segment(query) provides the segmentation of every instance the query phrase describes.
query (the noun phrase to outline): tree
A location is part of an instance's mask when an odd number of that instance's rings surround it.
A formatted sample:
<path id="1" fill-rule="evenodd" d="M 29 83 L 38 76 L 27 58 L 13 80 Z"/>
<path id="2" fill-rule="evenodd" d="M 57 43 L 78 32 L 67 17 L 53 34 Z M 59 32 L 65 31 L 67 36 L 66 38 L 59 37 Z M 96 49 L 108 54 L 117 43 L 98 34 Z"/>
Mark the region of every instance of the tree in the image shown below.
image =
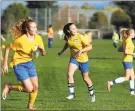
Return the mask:
<path id="1" fill-rule="evenodd" d="M 90 5 L 90 4 L 87 3 L 89 2 L 85 2 L 81 7 L 83 9 L 95 9 L 95 7 Z"/>
<path id="2" fill-rule="evenodd" d="M 90 25 L 87 27 L 92 28 L 100 29 L 108 26 L 108 20 L 104 13 L 102 12 L 97 12 L 94 14 L 93 15 L 90 20 L 88 25 Z"/>
<path id="3" fill-rule="evenodd" d="M 57 7 L 57 1 L 27 1 L 27 7 L 30 8 L 49 8 L 47 7 L 52 8 L 52 7 L 55 8 Z"/>
<path id="4" fill-rule="evenodd" d="M 2 19 L 2 23 L 1 21 L 2 25 L 2 30 L 6 33 L 8 33 L 12 26 L 18 21 L 27 17 L 28 17 L 29 13 L 29 12 L 28 8 L 23 5 L 22 3 L 17 3 L 19 4 L 16 3 L 12 3 L 14 4 L 9 5 L 4 11 Z"/>
<path id="5" fill-rule="evenodd" d="M 79 19 L 79 23 L 76 23 L 76 26 L 81 29 L 83 29 L 87 28 L 86 22 L 86 18 L 85 15 L 81 14 L 79 16 L 80 21 Z"/>
<path id="6" fill-rule="evenodd" d="M 102 9 L 105 10 L 113 12 L 117 10 L 124 10 L 119 7 L 115 6 L 106 6 Z"/>
<path id="7" fill-rule="evenodd" d="M 120 27 L 131 27 L 131 19 L 124 11 L 120 10 L 116 10 L 115 13 L 114 11 L 111 17 L 111 25 L 112 23 L 115 27 L 116 25 L 116 28 L 118 31 Z"/>
<path id="8" fill-rule="evenodd" d="M 135 20 L 134 22 L 135 18 L 135 12 L 134 14 L 135 10 L 135 1 L 115 1 L 114 3 L 118 6 L 122 8 L 131 18 L 134 29 L 135 27 Z"/>

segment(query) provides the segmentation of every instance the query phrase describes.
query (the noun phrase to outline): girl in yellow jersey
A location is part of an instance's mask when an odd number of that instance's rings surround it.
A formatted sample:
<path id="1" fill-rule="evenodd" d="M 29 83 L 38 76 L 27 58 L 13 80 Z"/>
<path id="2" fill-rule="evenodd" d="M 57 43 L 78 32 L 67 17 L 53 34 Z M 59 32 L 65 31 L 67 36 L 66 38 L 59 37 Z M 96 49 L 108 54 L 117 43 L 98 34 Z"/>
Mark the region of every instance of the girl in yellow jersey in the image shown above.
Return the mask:
<path id="1" fill-rule="evenodd" d="M 91 102 L 95 102 L 95 96 L 93 88 L 93 84 L 88 75 L 89 69 L 89 62 L 87 52 L 90 50 L 92 50 L 92 44 L 91 46 L 87 40 L 86 42 L 86 40 L 83 35 L 82 35 L 78 33 L 77 34 L 77 29 L 74 23 L 69 23 L 65 25 L 63 29 L 64 35 L 65 33 L 65 38 L 64 38 L 66 42 L 64 48 L 58 53 L 59 57 L 69 46 L 71 52 L 70 61 L 68 67 L 68 80 L 69 96 L 68 95 L 67 99 L 71 99 L 75 98 L 74 87 L 74 77 L 73 77 L 76 70 L 79 68 L 80 72 L 81 70 L 82 76 L 83 78 L 88 87 L 88 88 L 90 95 L 90 100 Z"/>
<path id="2" fill-rule="evenodd" d="M 126 29 L 128 30 L 124 30 L 122 31 L 123 35 L 122 33 L 123 37 L 123 43 L 122 43 L 124 55 L 123 60 L 123 64 L 125 71 L 125 75 L 124 77 L 120 77 L 112 81 L 108 81 L 108 85 L 107 86 L 109 93 L 110 91 L 111 86 L 112 86 L 118 83 L 122 83 L 122 82 L 130 80 L 130 94 L 133 95 L 134 95 L 134 80 L 135 76 L 134 76 L 133 61 L 133 56 L 135 56 L 135 53 L 133 53 L 134 51 L 134 45 L 132 41 L 132 37 L 133 39 L 135 35 L 135 33 L 133 29 Z"/>
<path id="3" fill-rule="evenodd" d="M 15 27 L 13 27 L 11 31 L 14 36 L 15 40 L 5 48 L 5 54 L 2 68 L 3 72 L 4 73 L 8 73 L 8 56 L 9 52 L 11 49 L 15 52 L 12 60 L 10 63 L 11 67 L 13 67 L 15 75 L 17 79 L 17 80 L 22 82 L 22 84 L 14 84 L 8 83 L 6 84 L 2 94 L 4 100 L 5 99 L 6 99 L 7 94 L 8 96 L 9 91 L 14 90 L 18 91 L 25 92 L 29 93 L 29 100 L 27 108 L 33 110 L 37 109 L 36 108 L 34 104 L 35 100 L 37 96 L 38 90 L 38 79 L 37 75 L 36 68 L 33 62 L 33 54 L 38 48 L 40 52 L 43 57 L 45 55 L 45 51 L 43 42 L 41 36 L 37 35 L 37 24 L 31 19 L 28 19 L 24 20 L 20 21 L 22 22 L 17 23 Z"/>

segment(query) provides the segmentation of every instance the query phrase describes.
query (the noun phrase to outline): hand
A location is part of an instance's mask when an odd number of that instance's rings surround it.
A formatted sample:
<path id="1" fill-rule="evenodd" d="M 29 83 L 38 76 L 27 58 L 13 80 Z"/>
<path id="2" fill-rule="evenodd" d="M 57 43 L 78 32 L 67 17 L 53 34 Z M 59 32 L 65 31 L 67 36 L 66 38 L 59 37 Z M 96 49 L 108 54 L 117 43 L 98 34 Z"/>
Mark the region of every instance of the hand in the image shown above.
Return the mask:
<path id="1" fill-rule="evenodd" d="M 80 56 L 82 53 L 81 49 L 79 52 L 78 50 L 76 57 L 80 57 Z"/>
<path id="2" fill-rule="evenodd" d="M 59 52 L 58 54 L 59 58 L 62 54 L 62 52 Z"/>
<path id="3" fill-rule="evenodd" d="M 5 74 L 3 73 L 8 73 L 8 65 L 7 64 L 3 64 L 2 69 L 2 73 Z"/>
<path id="4" fill-rule="evenodd" d="M 38 46 L 38 49 L 43 52 L 44 52 L 44 48 L 40 46 Z"/>

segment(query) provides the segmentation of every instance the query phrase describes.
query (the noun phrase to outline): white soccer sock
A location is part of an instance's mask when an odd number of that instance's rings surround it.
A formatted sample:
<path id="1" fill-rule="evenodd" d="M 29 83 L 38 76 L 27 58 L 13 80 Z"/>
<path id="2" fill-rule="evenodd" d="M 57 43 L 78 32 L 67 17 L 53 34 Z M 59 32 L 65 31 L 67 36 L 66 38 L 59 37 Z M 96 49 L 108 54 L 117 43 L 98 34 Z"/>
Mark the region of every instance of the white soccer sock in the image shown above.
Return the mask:
<path id="1" fill-rule="evenodd" d="M 121 83 L 125 81 L 124 77 L 120 77 L 114 80 L 115 81 L 110 81 L 110 84 L 111 86 L 117 83 Z"/>
<path id="2" fill-rule="evenodd" d="M 130 93 L 131 95 L 134 94 L 134 80 L 130 80 Z"/>
<path id="3" fill-rule="evenodd" d="M 74 94 L 74 84 L 72 83 L 70 84 L 68 84 L 69 92 L 70 94 Z"/>
<path id="4" fill-rule="evenodd" d="M 88 86 L 88 89 L 90 96 L 93 96 L 94 94 L 93 84 L 92 86 Z"/>
<path id="5" fill-rule="evenodd" d="M 120 77 L 116 79 L 115 78 L 115 83 L 121 83 L 125 81 L 125 78 L 124 77 Z"/>

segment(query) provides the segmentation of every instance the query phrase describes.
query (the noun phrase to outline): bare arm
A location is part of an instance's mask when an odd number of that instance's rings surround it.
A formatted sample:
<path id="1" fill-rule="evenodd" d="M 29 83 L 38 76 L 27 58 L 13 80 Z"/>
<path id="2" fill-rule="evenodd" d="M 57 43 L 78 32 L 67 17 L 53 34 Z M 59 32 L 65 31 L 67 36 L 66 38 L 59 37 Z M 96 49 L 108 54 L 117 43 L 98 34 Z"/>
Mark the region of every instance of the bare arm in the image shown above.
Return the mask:
<path id="1" fill-rule="evenodd" d="M 40 54 L 43 56 L 45 56 L 46 52 L 44 48 L 39 47 Z"/>
<path id="2" fill-rule="evenodd" d="M 68 48 L 68 44 L 66 43 L 63 48 L 58 54 L 59 56 L 62 55 L 64 51 Z"/>
<path id="3" fill-rule="evenodd" d="M 129 49 L 127 48 L 126 47 L 125 51 L 124 51 L 126 55 L 131 55 L 135 56 L 135 53 L 129 52 Z"/>
<path id="4" fill-rule="evenodd" d="M 84 48 L 79 51 L 76 56 L 77 57 L 79 57 L 83 52 L 87 52 L 91 50 L 92 50 L 92 44 L 87 45 L 85 48 Z"/>
<path id="5" fill-rule="evenodd" d="M 92 44 L 90 44 L 84 48 L 81 50 L 80 50 L 82 53 L 85 52 L 92 50 Z"/>
<path id="6" fill-rule="evenodd" d="M 3 63 L 2 68 L 3 73 L 8 73 L 8 58 L 9 52 L 11 48 L 10 49 L 10 45 L 8 45 L 5 50 Z"/>

